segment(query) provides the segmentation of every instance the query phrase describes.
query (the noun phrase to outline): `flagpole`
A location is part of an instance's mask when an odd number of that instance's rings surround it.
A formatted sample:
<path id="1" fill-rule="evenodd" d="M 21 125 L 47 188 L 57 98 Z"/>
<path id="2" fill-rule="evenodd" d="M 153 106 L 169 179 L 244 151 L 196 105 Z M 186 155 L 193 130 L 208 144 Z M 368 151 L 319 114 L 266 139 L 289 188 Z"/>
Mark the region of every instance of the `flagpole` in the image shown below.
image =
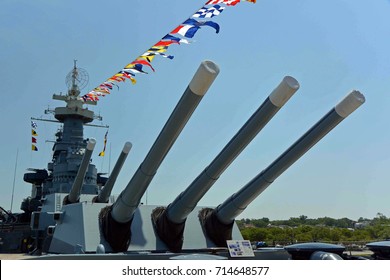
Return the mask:
<path id="1" fill-rule="evenodd" d="M 13 186 L 12 190 L 11 201 L 10 211 L 12 214 L 13 203 L 14 193 L 15 187 L 16 173 L 17 169 L 18 157 L 18 147 L 17 149 L 16 158 L 14 171 Z"/>
<path id="2" fill-rule="evenodd" d="M 102 173 L 103 171 L 103 169 L 104 157 L 101 159 L 101 168 L 100 169 Z"/>

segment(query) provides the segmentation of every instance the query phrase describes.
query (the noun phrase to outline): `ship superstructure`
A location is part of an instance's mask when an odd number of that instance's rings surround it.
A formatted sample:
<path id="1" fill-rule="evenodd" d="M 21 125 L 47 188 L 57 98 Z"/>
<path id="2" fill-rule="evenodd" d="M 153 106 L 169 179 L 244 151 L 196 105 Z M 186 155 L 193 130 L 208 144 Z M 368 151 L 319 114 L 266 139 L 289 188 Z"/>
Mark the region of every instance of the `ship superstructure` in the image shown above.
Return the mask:
<path id="1" fill-rule="evenodd" d="M 45 113 L 54 115 L 56 121 L 43 119 L 31 118 L 34 120 L 55 122 L 61 125 L 55 135 L 55 140 L 52 149 L 52 158 L 45 169 L 29 168 L 28 172 L 24 174 L 24 181 L 32 185 L 31 195 L 23 200 L 21 206 L 23 213 L 13 214 L 3 210 L 4 216 L 8 217 L 3 222 L 12 226 L 17 226 L 20 230 L 12 233 L 20 239 L 7 249 L 4 245 L 1 251 L 25 251 L 35 249 L 41 250 L 42 242 L 47 236 L 48 227 L 55 224 L 52 213 L 60 210 L 72 188 L 80 188 L 80 192 L 84 195 L 96 196 L 107 179 L 98 173 L 95 165 L 88 159 L 84 160 L 88 144 L 96 143 L 94 139 L 84 138 L 84 126 L 88 125 L 96 119 L 102 120 L 101 116 L 95 115 L 93 111 L 87 109 L 85 105 L 96 105 L 96 101 L 84 100 L 80 97 L 80 91 L 88 81 L 88 75 L 86 71 L 77 67 L 75 61 L 73 69 L 68 75 L 66 81 L 68 88 L 67 94 L 54 94 L 52 99 L 66 102 L 66 107 L 57 107 L 53 110 L 47 109 Z M 83 170 L 79 171 L 84 162 Z M 3 236 L 3 240 L 8 238 Z"/>

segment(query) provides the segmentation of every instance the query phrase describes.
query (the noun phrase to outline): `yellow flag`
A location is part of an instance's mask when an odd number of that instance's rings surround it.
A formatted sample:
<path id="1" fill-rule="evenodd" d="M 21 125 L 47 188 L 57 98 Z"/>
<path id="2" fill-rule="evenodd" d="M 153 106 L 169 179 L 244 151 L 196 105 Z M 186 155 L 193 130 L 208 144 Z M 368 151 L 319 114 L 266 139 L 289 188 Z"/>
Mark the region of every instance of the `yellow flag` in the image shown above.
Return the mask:
<path id="1" fill-rule="evenodd" d="M 107 130 L 104 137 L 104 145 L 103 149 L 99 154 L 98 156 L 103 156 L 105 155 L 105 151 L 107 142 L 107 138 L 108 130 Z"/>

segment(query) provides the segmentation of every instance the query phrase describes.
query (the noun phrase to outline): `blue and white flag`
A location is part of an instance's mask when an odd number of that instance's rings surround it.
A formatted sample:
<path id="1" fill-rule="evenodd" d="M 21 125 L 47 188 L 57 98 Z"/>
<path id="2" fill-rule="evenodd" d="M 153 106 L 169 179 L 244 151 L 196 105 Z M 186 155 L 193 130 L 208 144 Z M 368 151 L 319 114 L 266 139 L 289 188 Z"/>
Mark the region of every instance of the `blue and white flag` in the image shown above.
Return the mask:
<path id="1" fill-rule="evenodd" d="M 175 56 L 164 54 L 164 53 L 150 51 L 146 52 L 139 57 L 145 57 L 147 58 L 149 56 L 159 55 L 166 58 L 171 59 L 175 58 L 173 57 Z"/>
<path id="2" fill-rule="evenodd" d="M 31 121 L 31 124 L 32 128 L 36 129 L 37 127 L 37 123 L 33 121 Z"/>
<path id="3" fill-rule="evenodd" d="M 182 43 L 189 44 L 192 42 L 190 41 L 189 40 L 176 37 L 169 34 L 168 34 L 166 35 L 161 39 L 164 40 L 173 40 L 179 43 L 179 44 Z"/>
<path id="4" fill-rule="evenodd" d="M 196 12 L 192 17 L 197 18 L 211 18 L 220 14 L 220 13 L 226 8 L 219 5 L 214 5 L 214 6 L 207 8 L 208 7 L 203 7 Z"/>
<path id="5" fill-rule="evenodd" d="M 209 26 L 215 29 L 216 33 L 219 33 L 220 28 L 218 24 L 212 21 L 202 21 L 198 22 L 197 20 L 190 18 L 185 21 L 179 26 L 169 33 L 172 34 L 179 34 L 185 37 L 189 38 L 193 38 L 193 37 L 197 31 L 202 27 L 200 26 Z"/>

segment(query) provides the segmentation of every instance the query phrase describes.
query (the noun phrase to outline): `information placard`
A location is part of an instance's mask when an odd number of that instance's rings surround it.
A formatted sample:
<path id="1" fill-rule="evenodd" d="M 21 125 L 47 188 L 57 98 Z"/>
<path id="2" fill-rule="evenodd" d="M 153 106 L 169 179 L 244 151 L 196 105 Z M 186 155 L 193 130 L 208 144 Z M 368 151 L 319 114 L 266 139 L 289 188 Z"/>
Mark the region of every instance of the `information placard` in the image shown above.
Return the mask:
<path id="1" fill-rule="evenodd" d="M 227 240 L 227 243 L 229 251 L 231 257 L 254 257 L 254 254 L 250 241 L 246 240 Z"/>

